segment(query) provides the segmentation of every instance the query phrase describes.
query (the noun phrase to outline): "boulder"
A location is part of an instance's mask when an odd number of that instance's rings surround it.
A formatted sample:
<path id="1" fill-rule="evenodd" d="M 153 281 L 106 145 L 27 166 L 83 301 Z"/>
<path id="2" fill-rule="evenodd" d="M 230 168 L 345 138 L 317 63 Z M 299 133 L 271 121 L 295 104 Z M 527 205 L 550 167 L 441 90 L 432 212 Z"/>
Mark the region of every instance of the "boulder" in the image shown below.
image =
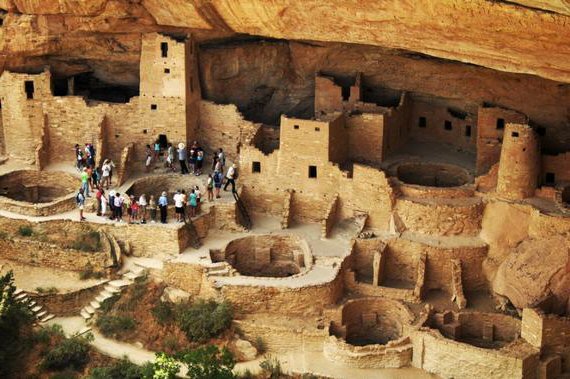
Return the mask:
<path id="1" fill-rule="evenodd" d="M 177 288 L 171 287 L 166 287 L 164 290 L 160 300 L 164 302 L 179 303 L 185 302 L 189 300 L 191 295 L 187 292 Z"/>
<path id="2" fill-rule="evenodd" d="M 230 349 L 238 361 L 242 362 L 245 361 L 250 361 L 256 358 L 258 353 L 257 349 L 248 341 L 238 338 L 233 340 L 230 345 Z"/>

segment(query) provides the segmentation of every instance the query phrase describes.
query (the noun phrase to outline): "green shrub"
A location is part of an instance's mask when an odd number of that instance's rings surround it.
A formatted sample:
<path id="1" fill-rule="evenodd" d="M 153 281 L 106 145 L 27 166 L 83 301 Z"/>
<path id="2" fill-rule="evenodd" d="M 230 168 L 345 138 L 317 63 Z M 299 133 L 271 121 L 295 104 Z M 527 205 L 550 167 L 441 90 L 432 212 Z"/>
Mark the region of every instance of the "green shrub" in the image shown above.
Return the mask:
<path id="1" fill-rule="evenodd" d="M 263 370 L 265 374 L 269 376 L 270 379 L 279 379 L 283 373 L 281 368 L 280 361 L 276 358 L 270 356 L 266 359 L 260 363 L 260 368 Z"/>
<path id="2" fill-rule="evenodd" d="M 255 341 L 255 346 L 259 353 L 259 354 L 263 354 L 267 351 L 267 347 L 265 342 L 262 337 L 258 336 Z"/>
<path id="3" fill-rule="evenodd" d="M 33 230 L 31 227 L 27 226 L 20 226 L 18 230 L 18 232 L 20 236 L 29 237 L 33 235 Z"/>
<path id="4" fill-rule="evenodd" d="M 85 252 L 96 252 L 101 250 L 101 239 L 99 231 L 88 231 L 77 236 L 75 240 L 71 244 L 69 247 L 73 249 Z"/>
<path id="5" fill-rule="evenodd" d="M 191 305 L 182 304 L 177 307 L 176 314 L 176 318 L 178 325 L 190 341 L 203 342 L 218 335 L 230 326 L 233 315 L 231 304 L 227 302 L 218 303 L 214 300 L 206 301 L 201 300 Z"/>
<path id="6" fill-rule="evenodd" d="M 118 306 L 118 310 L 126 312 L 134 311 L 147 291 L 147 285 L 146 280 L 142 281 L 138 281 L 133 285 L 129 288 L 128 292 L 124 298 L 125 301 Z"/>
<path id="7" fill-rule="evenodd" d="M 255 379 L 255 375 L 248 369 L 247 368 L 244 372 L 240 372 L 238 375 L 238 378 L 241 379 Z"/>
<path id="8" fill-rule="evenodd" d="M 46 345 L 50 342 L 53 337 L 58 337 L 65 338 L 62 326 L 58 324 L 54 324 L 49 326 L 44 327 L 35 332 L 33 338 L 34 342 L 40 343 Z"/>
<path id="9" fill-rule="evenodd" d="M 156 353 L 156 358 L 151 367 L 153 368 L 153 379 L 175 379 L 180 369 L 180 365 L 178 361 L 174 358 L 163 353 Z M 190 377 L 198 379 L 200 377 L 192 376 Z"/>
<path id="10" fill-rule="evenodd" d="M 99 367 L 92 369 L 88 379 L 141 379 L 145 378 L 144 373 L 144 369 L 129 361 L 125 356 L 124 358 L 116 362 L 109 366 L 103 367 Z"/>
<path id="11" fill-rule="evenodd" d="M 119 316 L 104 314 L 99 317 L 96 322 L 96 325 L 103 335 L 107 337 L 115 337 L 121 335 L 134 329 L 136 325 L 136 322 L 133 318 L 125 316 Z"/>
<path id="12" fill-rule="evenodd" d="M 111 310 L 115 304 L 119 299 L 119 297 L 118 296 L 114 296 L 104 300 L 100 305 L 99 311 L 100 310 L 103 314 L 105 314 L 111 311 Z"/>
<path id="13" fill-rule="evenodd" d="M 51 286 L 53 287 L 45 287 L 47 288 L 41 287 L 36 287 L 36 292 L 40 294 L 55 294 L 59 292 L 59 290 L 55 287 Z"/>
<path id="14" fill-rule="evenodd" d="M 89 343 L 93 336 L 89 335 L 85 337 L 74 337 L 69 339 L 65 339 L 57 346 L 49 350 L 42 360 L 40 366 L 41 368 L 49 370 L 57 370 L 70 369 L 81 370 L 89 361 L 89 355 L 90 347 Z"/>
<path id="15" fill-rule="evenodd" d="M 106 275 L 102 272 L 98 272 L 94 270 L 93 266 L 89 263 L 87 263 L 84 268 L 79 274 L 79 280 L 98 279 L 102 278 Z"/>
<path id="16" fill-rule="evenodd" d="M 224 348 L 220 351 L 215 345 L 210 345 L 189 351 L 179 355 L 180 360 L 187 365 L 188 369 L 187 376 L 191 378 L 210 379 L 232 379 L 236 378 L 232 370 L 235 366 L 235 361 L 230 351 Z"/>
<path id="17" fill-rule="evenodd" d="M 175 311 L 173 303 L 163 302 L 161 301 L 152 308 L 151 312 L 158 323 L 162 325 L 167 325 L 174 321 L 175 315 Z"/>
<path id="18" fill-rule="evenodd" d="M 5 231 L 0 231 L 0 239 L 5 240 L 9 239 L 10 237 L 10 235 Z"/>
<path id="19" fill-rule="evenodd" d="M 50 379 L 74 379 L 78 378 L 78 374 L 72 370 L 67 370 L 57 373 L 54 374 L 50 376 Z"/>

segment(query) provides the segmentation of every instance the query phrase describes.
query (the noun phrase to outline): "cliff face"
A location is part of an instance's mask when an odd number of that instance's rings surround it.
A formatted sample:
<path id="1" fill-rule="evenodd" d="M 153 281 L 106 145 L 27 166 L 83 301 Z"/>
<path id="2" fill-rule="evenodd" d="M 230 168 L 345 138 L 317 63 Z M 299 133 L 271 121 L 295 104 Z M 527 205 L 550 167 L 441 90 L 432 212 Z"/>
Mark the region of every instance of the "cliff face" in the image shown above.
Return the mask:
<path id="1" fill-rule="evenodd" d="M 293 40 L 331 41 L 366 44 L 413 51 L 433 56 L 475 64 L 503 71 L 533 74 L 558 81 L 570 82 L 570 43 L 569 0 L 522 0 L 506 2 L 483 0 L 412 0 L 356 1 L 332 0 L 325 2 L 318 0 L 164 0 L 0 0 L 0 7 L 8 12 L 1 31 L 3 58 L 12 60 L 22 56 L 82 57 L 104 61 L 131 62 L 138 52 L 136 34 L 150 30 L 187 31 L 195 29 L 208 30 L 214 32 L 208 38 L 236 33 L 241 33 Z"/>

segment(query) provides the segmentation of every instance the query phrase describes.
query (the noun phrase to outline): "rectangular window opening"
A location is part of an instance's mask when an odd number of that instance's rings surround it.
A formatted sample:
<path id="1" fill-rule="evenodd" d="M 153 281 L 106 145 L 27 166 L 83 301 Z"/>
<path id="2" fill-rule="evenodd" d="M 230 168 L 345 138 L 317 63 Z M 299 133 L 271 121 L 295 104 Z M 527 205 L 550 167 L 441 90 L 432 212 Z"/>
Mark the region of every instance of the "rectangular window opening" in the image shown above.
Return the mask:
<path id="1" fill-rule="evenodd" d="M 294 125 L 294 129 L 299 129 L 299 125 Z"/>
<path id="2" fill-rule="evenodd" d="M 517 132 L 512 132 L 511 135 L 513 137 L 519 137 L 519 133 Z"/>
<path id="3" fill-rule="evenodd" d="M 255 162 L 252 162 L 252 173 L 260 173 L 261 171 L 261 163 L 257 161 L 253 161 Z"/>
<path id="4" fill-rule="evenodd" d="M 555 184 L 555 174 L 553 173 L 547 172 L 545 176 L 545 184 L 551 184 L 549 185 Z"/>
<path id="5" fill-rule="evenodd" d="M 465 136 L 467 137 L 471 137 L 472 132 L 471 129 L 471 125 L 466 125 L 465 132 Z"/>
<path id="6" fill-rule="evenodd" d="M 164 42 L 162 42 L 160 46 L 161 50 L 161 56 L 164 58 L 168 57 L 168 43 Z"/>
<path id="7" fill-rule="evenodd" d="M 317 178 L 317 167 L 312 165 L 308 167 L 308 177 L 311 178 Z"/>
<path id="8" fill-rule="evenodd" d="M 419 127 L 422 128 L 426 128 L 427 126 L 427 121 L 426 117 L 419 117 L 418 124 Z"/>
<path id="9" fill-rule="evenodd" d="M 498 118 L 496 122 L 496 129 L 499 130 L 503 130 L 505 126 L 505 120 L 501 118 Z"/>
<path id="10" fill-rule="evenodd" d="M 148 130 L 147 132 L 147 129 L 143 129 L 143 134 L 147 134 Z"/>
<path id="11" fill-rule="evenodd" d="M 315 127 L 315 131 L 318 131 L 316 132 L 320 131 L 320 127 Z"/>
<path id="12" fill-rule="evenodd" d="M 25 81 L 24 85 L 27 98 L 28 99 L 33 99 L 34 97 L 34 92 L 35 90 L 33 81 Z"/>
<path id="13" fill-rule="evenodd" d="M 165 68 L 164 71 L 165 74 L 169 74 L 170 73 L 170 69 L 169 68 Z"/>
<path id="14" fill-rule="evenodd" d="M 150 109 L 153 110 L 157 110 L 157 104 L 151 104 Z"/>
<path id="15" fill-rule="evenodd" d="M 448 120 L 445 120 L 444 125 L 444 129 L 447 130 L 452 130 L 452 122 Z"/>

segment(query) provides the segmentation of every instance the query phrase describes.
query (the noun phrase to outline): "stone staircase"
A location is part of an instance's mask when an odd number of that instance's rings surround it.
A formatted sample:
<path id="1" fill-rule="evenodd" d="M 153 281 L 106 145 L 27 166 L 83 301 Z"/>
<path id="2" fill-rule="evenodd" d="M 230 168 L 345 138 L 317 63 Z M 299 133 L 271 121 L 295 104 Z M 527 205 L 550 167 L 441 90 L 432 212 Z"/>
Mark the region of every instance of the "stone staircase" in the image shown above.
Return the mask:
<path id="1" fill-rule="evenodd" d="M 54 318 L 54 315 L 50 313 L 30 297 L 28 293 L 22 289 L 16 289 L 13 295 L 14 299 L 18 302 L 27 306 L 30 310 L 39 324 L 42 324 Z"/>
<path id="2" fill-rule="evenodd" d="M 87 322 L 91 321 L 96 312 L 100 309 L 102 303 L 106 300 L 116 296 L 120 296 L 123 290 L 134 283 L 139 278 L 143 277 L 146 273 L 145 269 L 137 266 L 122 275 L 121 279 L 111 281 L 107 283 L 101 292 L 97 295 L 93 301 L 92 301 L 80 311 L 81 317 Z"/>

